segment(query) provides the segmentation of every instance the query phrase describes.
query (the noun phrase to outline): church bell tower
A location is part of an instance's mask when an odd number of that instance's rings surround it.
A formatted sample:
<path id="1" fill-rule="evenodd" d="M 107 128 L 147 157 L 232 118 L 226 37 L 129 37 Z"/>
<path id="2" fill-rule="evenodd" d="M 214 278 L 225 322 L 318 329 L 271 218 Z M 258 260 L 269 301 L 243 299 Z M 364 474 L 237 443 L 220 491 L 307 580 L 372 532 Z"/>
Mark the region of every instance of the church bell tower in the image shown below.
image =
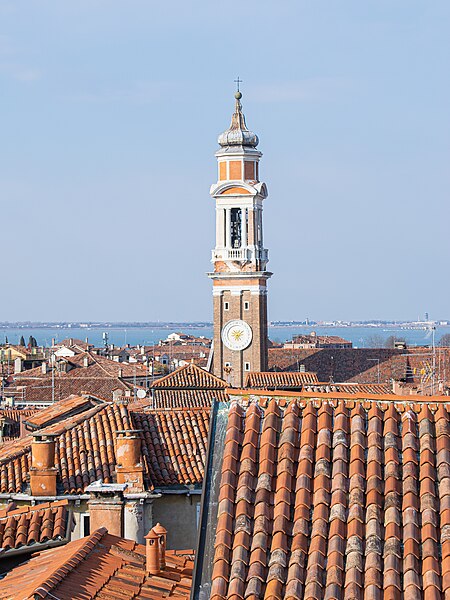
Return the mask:
<path id="1" fill-rule="evenodd" d="M 218 181 L 211 186 L 210 193 L 216 204 L 216 243 L 212 254 L 213 272 L 208 274 L 213 281 L 214 342 L 213 370 L 215 375 L 225 379 L 234 387 L 243 387 L 248 371 L 266 371 L 268 359 L 267 282 L 272 273 L 267 271 L 268 253 L 263 244 L 263 201 L 268 196 L 266 185 L 259 179 L 259 164 L 262 154 L 257 148 L 258 136 L 247 129 L 241 103 L 242 94 L 238 90 L 235 96 L 235 107 L 230 127 L 217 138 L 220 148 L 216 153 L 218 164 Z"/>

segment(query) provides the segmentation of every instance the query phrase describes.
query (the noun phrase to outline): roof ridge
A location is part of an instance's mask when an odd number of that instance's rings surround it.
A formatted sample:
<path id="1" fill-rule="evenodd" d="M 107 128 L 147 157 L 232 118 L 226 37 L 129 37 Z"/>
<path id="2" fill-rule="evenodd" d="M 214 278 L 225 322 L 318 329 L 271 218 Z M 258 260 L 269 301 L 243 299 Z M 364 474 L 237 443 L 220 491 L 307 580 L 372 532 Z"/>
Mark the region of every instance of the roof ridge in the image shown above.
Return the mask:
<path id="1" fill-rule="evenodd" d="M 103 527 L 97 530 L 85 538 L 80 538 L 85 541 L 80 546 L 76 545 L 73 553 L 65 560 L 64 564 L 56 568 L 53 572 L 49 574 L 43 582 L 34 590 L 34 594 L 43 599 L 48 594 L 49 590 L 54 589 L 64 578 L 69 572 L 76 568 L 81 561 L 88 555 L 107 532 L 107 528 Z M 43 591 L 46 595 L 41 595 Z"/>

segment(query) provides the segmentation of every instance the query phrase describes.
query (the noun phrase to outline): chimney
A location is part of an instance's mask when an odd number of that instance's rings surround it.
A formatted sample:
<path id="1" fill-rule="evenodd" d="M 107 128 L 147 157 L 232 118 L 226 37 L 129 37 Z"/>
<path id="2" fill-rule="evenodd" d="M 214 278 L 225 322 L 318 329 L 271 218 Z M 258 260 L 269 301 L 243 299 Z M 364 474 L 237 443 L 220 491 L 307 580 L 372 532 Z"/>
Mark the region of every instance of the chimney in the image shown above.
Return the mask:
<path id="1" fill-rule="evenodd" d="M 116 466 L 117 482 L 120 484 L 127 484 L 127 490 L 131 493 L 138 493 L 144 491 L 143 471 L 143 466 L 141 452 L 141 445 L 140 430 L 120 430 L 116 432 Z"/>
<path id="2" fill-rule="evenodd" d="M 73 346 L 73 338 L 69 338 L 69 346 Z"/>
<path id="3" fill-rule="evenodd" d="M 23 372 L 22 371 L 23 365 L 22 360 L 20 357 L 17 357 L 14 361 L 14 372 L 15 374 Z"/>
<path id="4" fill-rule="evenodd" d="M 159 537 L 153 529 L 145 536 L 146 542 L 146 569 L 149 574 L 155 575 L 159 573 L 160 569 Z"/>
<path id="5" fill-rule="evenodd" d="M 31 445 L 32 463 L 30 470 L 30 487 L 32 496 L 56 496 L 57 470 L 55 467 L 55 440 L 53 435 L 41 435 L 37 433 L 33 435 L 34 439 Z"/>
<path id="6" fill-rule="evenodd" d="M 158 536 L 159 540 L 159 546 L 160 570 L 164 570 L 166 566 L 166 552 L 167 530 L 159 523 L 157 523 L 152 530 Z"/>
<path id="7" fill-rule="evenodd" d="M 47 363 L 44 361 L 41 365 L 41 370 L 43 375 L 45 375 L 47 372 Z"/>
<path id="8" fill-rule="evenodd" d="M 90 499 L 88 503 L 90 519 L 90 530 L 94 531 L 102 527 L 106 527 L 109 534 L 121 537 L 123 536 L 124 522 L 123 505 L 124 507 L 124 492 L 127 486 L 123 484 L 109 484 L 98 481 L 86 487 L 86 491 L 90 494 Z"/>
<path id="9" fill-rule="evenodd" d="M 118 377 L 121 378 L 122 378 L 123 374 L 123 370 L 124 369 L 120 368 L 118 370 Z"/>
<path id="10" fill-rule="evenodd" d="M 87 356 L 86 355 L 83 359 L 83 367 L 86 368 L 89 366 L 89 357 Z"/>

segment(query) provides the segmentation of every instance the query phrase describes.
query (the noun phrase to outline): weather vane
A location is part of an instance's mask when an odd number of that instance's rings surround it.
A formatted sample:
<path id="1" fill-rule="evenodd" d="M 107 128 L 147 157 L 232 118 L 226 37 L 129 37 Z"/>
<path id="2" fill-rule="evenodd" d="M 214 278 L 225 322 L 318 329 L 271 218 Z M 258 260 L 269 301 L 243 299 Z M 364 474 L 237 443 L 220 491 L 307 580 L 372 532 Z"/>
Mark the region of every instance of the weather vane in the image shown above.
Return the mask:
<path id="1" fill-rule="evenodd" d="M 233 81 L 237 84 L 237 92 L 240 92 L 240 83 L 244 82 L 242 81 L 244 80 L 240 80 L 239 75 L 236 80 Z"/>

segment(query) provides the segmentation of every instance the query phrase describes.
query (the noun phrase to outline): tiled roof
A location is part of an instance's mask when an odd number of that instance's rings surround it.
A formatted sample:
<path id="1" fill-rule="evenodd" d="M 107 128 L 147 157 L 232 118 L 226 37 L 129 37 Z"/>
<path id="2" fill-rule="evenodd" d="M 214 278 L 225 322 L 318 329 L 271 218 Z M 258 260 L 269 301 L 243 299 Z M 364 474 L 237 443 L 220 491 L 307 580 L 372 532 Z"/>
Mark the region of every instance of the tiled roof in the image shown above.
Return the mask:
<path id="1" fill-rule="evenodd" d="M 11 549 L 28 548 L 32 551 L 34 545 L 51 541 L 63 540 L 67 535 L 68 521 L 67 500 L 57 502 L 41 504 L 34 506 L 25 506 L 18 508 L 14 505 L 10 505 L 4 509 L 0 510 L 0 558 Z"/>
<path id="2" fill-rule="evenodd" d="M 73 394 L 78 395 L 84 392 L 112 400 L 114 391 L 119 390 L 125 393 L 133 389 L 133 381 L 136 376 L 138 384 L 148 377 L 148 370 L 139 364 L 119 363 L 89 352 L 84 352 L 73 357 L 60 359 L 71 368 L 66 372 L 56 369 L 53 377 L 50 369 L 44 374 L 40 366 L 14 375 L 14 384 L 7 388 L 5 395 L 14 395 L 22 402 L 49 402 L 52 398 L 52 382 L 54 390 L 54 399 L 60 400 Z M 84 366 L 86 358 L 89 366 Z"/>
<path id="3" fill-rule="evenodd" d="M 111 400 L 113 399 L 113 392 L 119 390 L 124 394 L 131 391 L 133 386 L 117 378 L 107 376 L 101 377 L 83 377 L 79 375 L 73 376 L 72 371 L 68 373 L 59 373 L 54 379 L 54 398 L 57 402 L 71 395 L 78 395 L 85 393 Z M 45 379 L 40 380 L 32 379 L 23 379 L 17 382 L 17 386 L 11 386 L 6 389 L 5 395 L 13 395 L 21 402 L 33 403 L 48 402 L 52 401 L 52 394 L 51 375 Z"/>
<path id="4" fill-rule="evenodd" d="M 296 371 L 288 372 L 277 372 L 252 372 L 248 373 L 245 387 L 256 389 L 280 389 L 301 388 L 306 384 L 313 384 L 319 381 L 316 374 L 317 373 Z"/>
<path id="5" fill-rule="evenodd" d="M 146 572 L 145 547 L 134 542 L 108 534 L 106 528 L 101 528 L 89 536 L 69 543 L 64 546 L 41 552 L 24 564 L 13 569 L 0 582 L 0 598 L 14 600 L 37 600 L 41 599 L 78 600 L 127 600 L 132 598 L 136 600 L 158 600 L 168 597 L 188 600 L 190 593 L 193 566 L 192 553 L 177 551 L 166 551 L 166 569 L 153 576 Z"/>
<path id="6" fill-rule="evenodd" d="M 155 408 L 171 408 L 175 409 L 184 408 L 193 408 L 210 407 L 214 399 L 222 403 L 228 399 L 226 392 L 219 389 L 176 389 L 172 390 L 155 388 L 152 392 L 152 399 L 146 398 L 144 403 Z"/>
<path id="7" fill-rule="evenodd" d="M 283 409 L 273 398 L 265 409 L 253 402 L 247 409 L 232 402 L 226 432 L 218 506 L 211 594 L 211 600 L 230 598 L 304 600 L 344 598 L 438 599 L 450 596 L 450 406 L 441 402 L 414 404 L 405 402 L 308 400 L 303 402 L 292 401 Z"/>
<path id="8" fill-rule="evenodd" d="M 21 422 L 25 421 L 37 412 L 36 409 L 26 409 L 8 408 L 0 409 L 0 422 L 3 421 L 7 425 L 6 429 L 8 438 L 11 439 L 18 437 L 20 434 L 20 428 Z M 5 440 L 5 436 L 3 436 L 3 440 Z"/>
<path id="9" fill-rule="evenodd" d="M 58 489 L 64 493 L 82 493 L 88 485 L 100 479 L 107 483 L 115 482 L 116 456 L 115 443 L 117 430 L 141 429 L 143 463 L 146 488 L 152 490 L 155 486 L 176 485 L 198 485 L 203 480 L 209 421 L 209 409 L 151 410 L 142 411 L 136 407 L 113 403 L 85 407 L 83 412 L 67 417 L 64 406 L 58 417 L 57 404 L 41 412 L 60 420 L 52 422 L 45 418 L 41 421 L 52 423 L 38 430 L 41 435 L 55 435 L 55 465 L 58 470 Z M 0 493 L 18 493 L 27 491 L 31 461 L 31 445 L 33 438 L 32 434 L 0 445 Z"/>
<path id="10" fill-rule="evenodd" d="M 394 349 L 349 348 L 341 349 L 299 349 L 269 348 L 269 369 L 275 371 L 298 371 L 299 365 L 303 364 L 307 371 L 316 372 L 320 381 L 371 383 L 375 382 L 388 383 L 392 380 L 420 383 L 424 371 L 430 370 L 432 362 L 431 348 L 422 348 Z M 448 381 L 450 377 L 450 348 L 436 348 L 436 354 L 437 380 L 441 378 Z"/>
<path id="11" fill-rule="evenodd" d="M 392 386 L 388 384 L 363 384 L 349 382 L 351 383 L 318 383 L 304 386 L 302 390 L 309 392 L 322 392 L 329 393 L 334 392 L 350 394 L 380 394 L 384 395 L 388 394 L 392 394 Z"/>
<path id="12" fill-rule="evenodd" d="M 200 484 L 203 480 L 207 446 L 210 409 L 198 409 L 184 410 L 157 410 L 146 412 L 131 412 L 133 428 L 141 430 L 142 452 L 144 459 L 144 476 L 149 487 L 181 484 L 188 485 Z"/>
<path id="13" fill-rule="evenodd" d="M 31 411 L 32 415 L 31 418 L 26 419 L 26 424 L 35 429 L 43 427 L 60 420 L 71 415 L 80 413 L 96 405 L 105 402 L 101 400 L 96 400 L 88 396 L 72 395 L 42 410 L 36 411 Z"/>
<path id="14" fill-rule="evenodd" d="M 105 483 L 112 482 L 116 464 L 115 447 L 116 431 L 130 429 L 129 415 L 126 406 L 117 404 L 97 405 L 85 412 L 39 430 L 42 435 L 49 434 L 56 435 L 55 465 L 58 469 L 58 483 L 64 493 L 80 493 L 91 483 L 101 478 Z M 31 450 L 32 436 L 30 435 L 15 441 L 6 443 L 0 446 L 0 493 L 19 493 L 25 491 L 28 480 L 28 475 L 31 464 Z"/>
<path id="15" fill-rule="evenodd" d="M 224 389 L 228 386 L 226 382 L 194 364 L 190 363 L 159 379 L 154 382 L 151 387 L 154 389 L 174 389 L 178 388 L 187 389 L 191 388 L 196 389 Z"/>

